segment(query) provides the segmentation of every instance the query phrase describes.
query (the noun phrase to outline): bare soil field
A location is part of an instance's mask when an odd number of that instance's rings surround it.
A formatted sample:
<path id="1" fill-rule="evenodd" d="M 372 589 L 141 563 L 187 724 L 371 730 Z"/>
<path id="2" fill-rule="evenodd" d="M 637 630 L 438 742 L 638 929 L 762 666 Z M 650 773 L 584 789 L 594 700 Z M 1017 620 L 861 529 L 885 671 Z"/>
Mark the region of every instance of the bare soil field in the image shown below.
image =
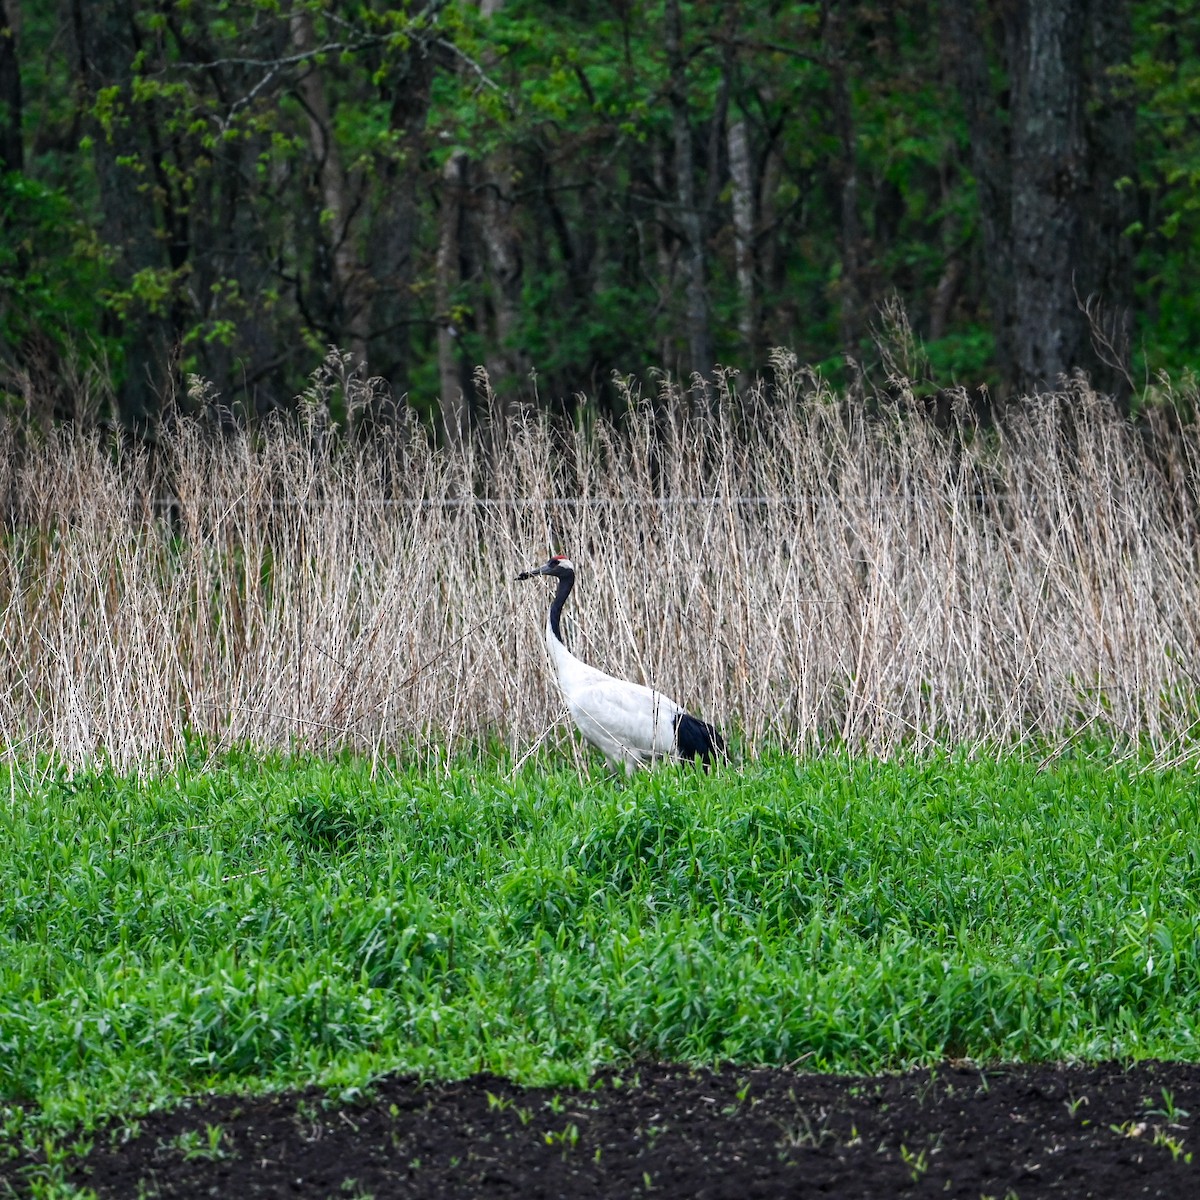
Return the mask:
<path id="1" fill-rule="evenodd" d="M 843 1077 L 731 1066 L 715 1072 L 655 1063 L 599 1076 L 588 1089 L 523 1088 L 488 1074 L 433 1086 L 401 1075 L 378 1080 L 369 1096 L 348 1104 L 332 1103 L 319 1089 L 257 1097 L 207 1097 L 97 1133 L 88 1152 L 68 1165 L 63 1181 L 105 1198 L 150 1197 L 572 1197 L 894 1197 L 1194 1197 L 1200 1194 L 1200 1162 L 1193 1161 L 1194 1116 L 1200 1116 L 1200 1065 L 1146 1062 L 1131 1066 L 979 1065 L 956 1062 L 903 1075 Z M 0 1166 L 0 1194 L 32 1195 L 47 1167 L 25 1158 Z"/>

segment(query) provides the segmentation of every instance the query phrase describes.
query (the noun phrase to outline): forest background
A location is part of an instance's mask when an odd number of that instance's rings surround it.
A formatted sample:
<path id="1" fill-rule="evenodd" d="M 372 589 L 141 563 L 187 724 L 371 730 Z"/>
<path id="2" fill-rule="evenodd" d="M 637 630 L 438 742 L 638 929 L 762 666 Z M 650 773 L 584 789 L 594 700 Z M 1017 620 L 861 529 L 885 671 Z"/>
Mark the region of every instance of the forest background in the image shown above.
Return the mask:
<path id="1" fill-rule="evenodd" d="M 234 421 L 290 405 L 333 345 L 386 383 L 370 391 L 382 412 L 405 404 L 455 430 L 471 423 L 481 365 L 502 403 L 618 407 L 631 379 L 693 381 L 720 364 L 754 375 L 768 370 L 771 348 L 785 346 L 839 385 L 878 368 L 878 325 L 903 312 L 917 339 L 903 367 L 919 388 L 960 384 L 982 397 L 1031 392 L 1078 368 L 1126 404 L 1163 373 L 1186 375 L 1200 340 L 1200 297 L 1192 285 L 1200 227 L 1200 8 L 1167 0 L 844 0 L 749 2 L 730 0 L 359 0 L 0 0 L 0 393 L 6 406 L 40 420 L 114 421 L 150 434 L 167 412 L 213 404 Z"/>

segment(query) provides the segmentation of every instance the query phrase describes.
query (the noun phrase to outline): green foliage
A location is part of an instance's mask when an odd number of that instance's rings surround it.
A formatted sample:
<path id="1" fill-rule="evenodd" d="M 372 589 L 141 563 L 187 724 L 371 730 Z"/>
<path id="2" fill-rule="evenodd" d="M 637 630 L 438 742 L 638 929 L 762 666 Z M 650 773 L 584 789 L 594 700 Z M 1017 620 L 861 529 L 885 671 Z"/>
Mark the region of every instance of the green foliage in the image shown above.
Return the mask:
<path id="1" fill-rule="evenodd" d="M 1177 373 L 1196 364 L 1195 348 L 1200 341 L 1200 301 L 1191 283 L 1196 257 L 1200 249 L 1200 134 L 1194 118 L 1200 102 L 1200 63 L 1195 50 L 1200 38 L 1200 17 L 1192 6 L 1167 0 L 1152 0 L 1134 6 L 1136 42 L 1132 61 L 1122 77 L 1139 105 L 1139 126 L 1137 176 L 1122 185 L 1136 188 L 1138 217 L 1126 232 L 1135 247 L 1140 316 L 1135 361 L 1143 377 L 1159 369 Z"/>
<path id="2" fill-rule="evenodd" d="M 112 284 L 108 255 L 91 226 L 64 191 L 17 172 L 0 173 L 0 226 L 5 232 L 0 241 L 0 346 L 11 352 L 16 348 L 37 347 L 41 354 L 65 353 L 69 347 L 103 348 L 112 353 L 114 345 L 102 337 L 103 305 L 100 296 Z"/>
<path id="3" fill-rule="evenodd" d="M 977 194 L 961 103 L 938 36 L 939 9 L 923 0 L 859 7 L 844 21 L 831 6 L 792 0 L 763 7 L 683 0 L 680 78 L 667 59 L 663 0 L 597 5 L 509 0 L 486 18 L 477 4 L 363 1 L 337 8 L 316 0 L 131 3 L 137 45 L 121 78 L 87 79 L 61 50 L 68 42 L 52 7 L 27 13 L 18 43 L 27 110 L 27 172 L 2 183 L 6 244 L 0 255 L 0 354 L 22 367 L 42 348 L 81 343 L 118 368 L 141 311 L 161 320 L 181 370 L 213 379 L 227 400 L 291 401 L 329 346 L 363 339 L 372 365 L 417 407 L 433 411 L 440 386 L 437 331 L 453 322 L 467 368 L 500 355 L 512 365 L 501 391 L 523 389 L 533 368 L 543 399 L 594 390 L 615 372 L 673 371 L 688 340 L 671 96 L 680 93 L 693 143 L 714 351 L 723 363 L 756 370 L 775 344 L 838 373 L 847 352 L 873 366 L 869 328 L 885 298 L 899 296 L 920 338 L 938 336 L 927 357 L 939 383 L 989 380 L 994 370 Z M 1137 216 L 1127 231 L 1136 257 L 1135 345 L 1142 374 L 1194 365 L 1200 309 L 1188 283 L 1200 233 L 1200 148 L 1193 117 L 1200 90 L 1195 13 L 1175 0 L 1141 0 L 1132 6 L 1134 47 L 1120 82 L 1139 107 L 1134 163 L 1125 186 L 1136 195 Z M 750 343 L 738 264 L 727 134 L 730 120 L 745 121 L 752 155 L 753 295 Z M 152 202 L 145 241 L 155 262 L 135 261 L 110 227 L 122 204 L 100 185 L 105 147 L 119 158 L 121 187 Z M 452 196 L 442 168 L 458 152 L 469 164 L 456 261 L 438 255 Z M 504 200 L 503 234 L 517 250 L 519 279 L 508 282 L 490 259 L 482 197 Z M 497 296 L 511 286 L 516 319 L 500 321 Z M 843 130 L 836 100 L 844 84 L 848 112 Z"/>
<path id="4" fill-rule="evenodd" d="M 321 1080 L 346 1085 L 395 1068 L 447 1075 L 487 1068 L 531 1080 L 580 1080 L 599 1065 L 638 1057 L 808 1063 L 816 1069 L 873 1070 L 941 1059 L 1196 1057 L 1200 985 L 1200 815 L 1192 771 L 1111 759 L 1102 749 L 1053 762 L 937 755 L 909 762 L 770 758 L 708 775 L 670 768 L 620 783 L 471 758 L 442 771 L 307 759 L 203 758 L 155 779 L 16 766 L 6 781 L 0 813 L 0 1096 L 41 1105 L 23 1116 L 25 1127 L 143 1105 L 198 1090 Z"/>
<path id="5" fill-rule="evenodd" d="M 309 793 L 295 797 L 290 804 L 288 814 L 292 835 L 297 844 L 316 850 L 332 849 L 354 840 L 371 829 L 376 822 L 374 813 L 362 817 L 353 801 L 337 791 L 320 793 Z"/>
<path id="6" fill-rule="evenodd" d="M 987 378 L 990 365 L 994 360 L 994 336 L 989 329 L 976 327 L 963 330 L 924 344 L 922 348 L 929 364 L 931 377 L 943 386 L 958 382 L 969 384 Z"/>

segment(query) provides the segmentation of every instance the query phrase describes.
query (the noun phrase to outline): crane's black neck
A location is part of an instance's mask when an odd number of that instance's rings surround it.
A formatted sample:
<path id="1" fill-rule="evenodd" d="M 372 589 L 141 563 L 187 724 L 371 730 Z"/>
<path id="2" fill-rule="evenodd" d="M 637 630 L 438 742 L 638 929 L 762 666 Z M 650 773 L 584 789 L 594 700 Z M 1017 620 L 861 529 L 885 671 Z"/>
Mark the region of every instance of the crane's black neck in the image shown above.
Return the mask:
<path id="1" fill-rule="evenodd" d="M 557 576 L 558 580 L 557 589 L 549 611 L 549 626 L 552 633 L 565 648 L 565 642 L 561 630 L 560 618 L 563 607 L 575 583 L 575 577 L 573 571 L 564 571 Z"/>

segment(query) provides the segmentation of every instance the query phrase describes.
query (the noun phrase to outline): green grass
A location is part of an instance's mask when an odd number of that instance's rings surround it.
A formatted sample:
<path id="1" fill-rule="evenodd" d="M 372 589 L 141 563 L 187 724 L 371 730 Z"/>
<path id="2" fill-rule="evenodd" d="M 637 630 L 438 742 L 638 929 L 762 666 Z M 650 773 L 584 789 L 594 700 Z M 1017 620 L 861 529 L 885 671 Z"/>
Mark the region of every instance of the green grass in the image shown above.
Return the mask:
<path id="1" fill-rule="evenodd" d="M 954 1056 L 994 1059 L 1200 1057 L 1200 796 L 1191 767 L 1162 771 L 1096 754 L 1054 762 L 938 756 L 914 762 L 775 758 L 712 774 L 664 769 L 623 784 L 559 769 L 462 759 L 448 772 L 398 768 L 373 780 L 363 761 L 260 759 L 247 754 L 149 779 L 18 770 L 0 791 L 0 1114 L 8 1124 L 90 1118 L 209 1088 L 272 1087 L 318 1078 L 334 1088 L 359 1088 L 387 1069 L 449 1075 L 488 1069 L 529 1081 L 580 1081 L 599 1063 L 655 1058 L 804 1064 L 808 1069 L 875 1070 Z"/>

